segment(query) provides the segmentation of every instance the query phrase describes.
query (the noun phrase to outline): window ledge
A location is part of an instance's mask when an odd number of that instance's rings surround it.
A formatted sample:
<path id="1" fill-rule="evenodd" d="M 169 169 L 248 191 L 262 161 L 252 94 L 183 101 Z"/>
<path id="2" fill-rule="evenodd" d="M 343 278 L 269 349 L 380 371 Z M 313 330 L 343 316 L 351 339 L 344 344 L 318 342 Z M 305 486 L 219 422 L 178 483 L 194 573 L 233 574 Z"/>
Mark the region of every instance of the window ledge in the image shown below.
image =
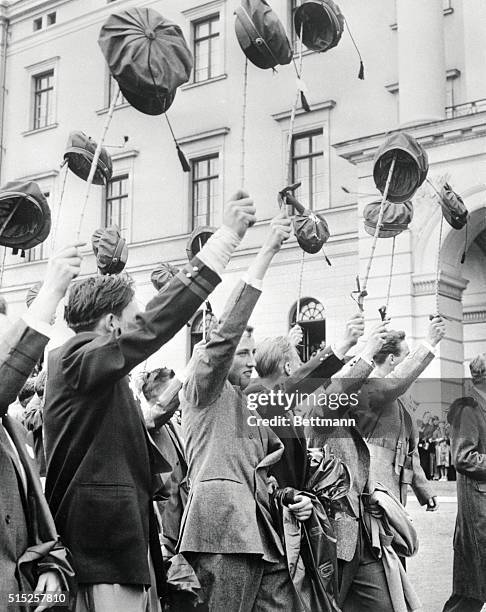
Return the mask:
<path id="1" fill-rule="evenodd" d="M 95 111 L 98 116 L 106 114 L 109 112 L 109 107 L 106 107 Z M 127 108 L 131 106 L 128 102 L 124 102 L 123 104 L 116 105 L 114 110 L 116 111 L 120 109 Z"/>
<path id="2" fill-rule="evenodd" d="M 47 131 L 52 130 L 57 128 L 59 124 L 55 123 L 41 128 L 33 129 L 26 131 L 22 132 L 22 136 L 29 136 L 34 134 L 38 134 Z"/>
<path id="3" fill-rule="evenodd" d="M 217 76 L 210 79 L 205 80 L 197 82 L 192 82 L 184 85 L 179 88 L 184 91 L 189 90 L 197 87 L 202 86 L 216 82 L 226 79 L 228 75 L 226 74 L 222 74 Z"/>

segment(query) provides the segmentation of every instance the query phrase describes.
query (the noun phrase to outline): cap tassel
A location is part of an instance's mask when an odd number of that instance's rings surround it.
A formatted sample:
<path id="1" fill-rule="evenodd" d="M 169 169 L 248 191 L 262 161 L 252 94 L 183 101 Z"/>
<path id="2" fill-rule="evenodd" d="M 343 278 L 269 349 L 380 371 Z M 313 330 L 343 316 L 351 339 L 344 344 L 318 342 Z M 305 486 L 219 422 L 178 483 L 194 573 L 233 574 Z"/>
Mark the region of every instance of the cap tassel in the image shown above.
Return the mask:
<path id="1" fill-rule="evenodd" d="M 363 60 L 360 60 L 360 67 L 358 75 L 358 77 L 360 80 L 364 80 L 365 76 Z"/>
<path id="2" fill-rule="evenodd" d="M 465 239 L 464 248 L 461 259 L 460 263 L 463 264 L 465 263 L 466 257 L 467 246 L 468 234 L 468 224 L 466 221 L 466 226 Z"/>
<path id="3" fill-rule="evenodd" d="M 191 167 L 184 153 L 176 141 L 176 146 L 178 155 L 183 171 L 187 173 L 191 171 Z"/>
<path id="4" fill-rule="evenodd" d="M 349 27 L 349 26 L 346 19 L 345 21 L 346 27 L 348 31 L 349 35 L 358 55 L 360 62 L 360 66 L 359 70 L 358 77 L 360 80 L 364 80 L 365 76 L 365 72 L 363 60 L 361 54 L 353 36 Z"/>
<path id="5" fill-rule="evenodd" d="M 302 106 L 305 112 L 311 112 L 311 109 L 309 104 L 303 91 L 300 92 L 301 102 Z"/>
<path id="6" fill-rule="evenodd" d="M 322 251 L 325 258 L 326 262 L 328 265 L 328 266 L 332 267 L 332 264 L 330 260 L 324 251 L 324 250 Z"/>

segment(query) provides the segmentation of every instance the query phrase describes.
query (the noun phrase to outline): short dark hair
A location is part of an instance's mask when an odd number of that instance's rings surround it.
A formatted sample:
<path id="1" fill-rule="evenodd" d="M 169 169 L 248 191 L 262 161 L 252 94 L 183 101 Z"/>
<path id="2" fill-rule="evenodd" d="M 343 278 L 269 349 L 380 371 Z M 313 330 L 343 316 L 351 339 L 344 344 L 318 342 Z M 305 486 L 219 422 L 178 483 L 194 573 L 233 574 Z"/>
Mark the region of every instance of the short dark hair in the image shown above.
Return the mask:
<path id="1" fill-rule="evenodd" d="M 167 383 L 170 379 L 174 378 L 175 374 L 173 370 L 163 367 L 165 368 L 158 368 L 147 374 L 146 379 L 142 387 L 142 392 L 147 400 L 150 401 L 159 395 L 159 391 L 161 386 Z"/>
<path id="2" fill-rule="evenodd" d="M 131 277 L 125 274 L 124 275 L 102 276 L 93 276 L 74 283 L 70 288 L 67 303 L 65 307 L 64 317 L 69 327 L 76 332 L 93 330 L 103 315 L 112 314 L 119 316 L 132 300 L 135 294 Z"/>
<path id="3" fill-rule="evenodd" d="M 388 355 L 392 354 L 398 357 L 401 353 L 401 344 L 405 339 L 406 335 L 404 331 L 400 331 L 390 330 L 387 335 L 383 346 L 380 351 L 375 354 L 373 358 L 374 362 L 378 365 L 382 365 L 385 361 Z"/>
<path id="4" fill-rule="evenodd" d="M 7 313 L 7 303 L 4 297 L 2 296 L 0 296 L 0 314 L 6 315 Z"/>

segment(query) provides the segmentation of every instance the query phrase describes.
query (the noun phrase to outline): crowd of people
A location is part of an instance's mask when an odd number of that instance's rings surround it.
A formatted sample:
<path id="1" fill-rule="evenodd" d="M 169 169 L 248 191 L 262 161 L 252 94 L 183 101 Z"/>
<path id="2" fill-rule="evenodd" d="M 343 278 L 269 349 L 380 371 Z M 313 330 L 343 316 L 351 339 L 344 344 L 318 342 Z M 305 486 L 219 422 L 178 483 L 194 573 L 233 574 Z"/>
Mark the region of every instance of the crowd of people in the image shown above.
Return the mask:
<path id="1" fill-rule="evenodd" d="M 223 313 L 195 349 L 184 371 L 175 373 L 167 363 L 150 372 L 136 370 L 187 324 L 219 283 L 227 265 L 257 216 L 253 200 L 241 190 L 225 206 L 223 223 L 190 262 L 164 284 L 143 311 L 137 301 L 133 282 L 127 274 L 79 277 L 82 262 L 81 243 L 68 246 L 50 258 L 43 282 L 20 321 L 3 325 L 0 340 L 0 542 L 0 609 L 21 610 L 29 604 L 19 594 L 35 593 L 38 612 L 62 603 L 76 612 L 137 612 L 169 610 L 250 611 L 403 612 L 423 609 L 406 573 L 406 559 L 417 552 L 417 535 L 404 508 L 410 486 L 426 511 L 439 509 L 429 478 L 445 478 L 452 458 L 458 473 L 459 509 L 455 539 L 454 586 L 444 611 L 479 612 L 486 599 L 485 513 L 486 453 L 486 355 L 479 356 L 471 365 L 475 395 L 457 400 L 451 408 L 447 425 L 432 417 L 417 428 L 404 404 L 404 395 L 433 359 L 447 328 L 440 315 L 432 316 L 425 340 L 410 348 L 404 333 L 391 329 L 388 318 L 366 331 L 363 313 L 358 311 L 347 323 L 340 339 L 330 346 L 320 346 L 305 364 L 297 351 L 303 335 L 298 323 L 288 335 L 257 340 L 249 321 L 261 295 L 265 274 L 291 232 L 291 220 L 282 212 L 271 221 L 264 243 L 230 296 Z M 62 345 L 46 351 L 56 310 L 62 300 L 71 337 Z"/>

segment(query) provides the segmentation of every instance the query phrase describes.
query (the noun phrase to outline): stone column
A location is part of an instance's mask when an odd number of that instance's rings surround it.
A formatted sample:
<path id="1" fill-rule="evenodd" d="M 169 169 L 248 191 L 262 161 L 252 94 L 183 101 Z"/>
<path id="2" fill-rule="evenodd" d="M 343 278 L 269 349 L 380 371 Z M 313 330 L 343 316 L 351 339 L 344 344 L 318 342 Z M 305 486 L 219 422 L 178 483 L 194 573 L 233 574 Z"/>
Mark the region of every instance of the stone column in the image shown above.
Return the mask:
<path id="1" fill-rule="evenodd" d="M 442 0 L 397 0 L 398 49 L 399 89 L 399 122 L 402 127 L 443 119 L 445 115 L 446 95 L 446 74 L 444 41 L 443 6 Z"/>

